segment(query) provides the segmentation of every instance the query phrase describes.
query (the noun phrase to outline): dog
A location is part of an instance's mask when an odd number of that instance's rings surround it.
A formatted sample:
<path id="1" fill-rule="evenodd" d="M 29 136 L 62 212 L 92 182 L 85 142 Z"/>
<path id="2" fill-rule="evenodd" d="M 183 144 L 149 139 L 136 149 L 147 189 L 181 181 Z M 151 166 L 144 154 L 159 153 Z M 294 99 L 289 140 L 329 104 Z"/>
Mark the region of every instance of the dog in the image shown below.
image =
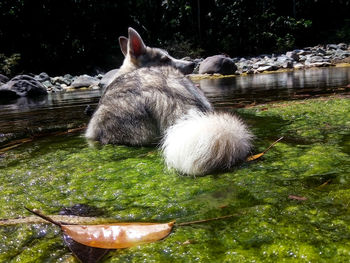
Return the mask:
<path id="1" fill-rule="evenodd" d="M 173 58 L 163 49 L 147 47 L 140 36 L 133 28 L 128 28 L 128 38 L 121 36 L 119 40 L 120 47 L 125 58 L 114 81 L 106 88 L 88 125 L 85 135 L 87 139 L 97 141 L 103 144 L 117 144 L 139 146 L 159 143 L 166 163 L 169 168 L 174 168 L 182 174 L 195 175 L 204 175 L 219 170 L 226 170 L 243 160 L 249 153 L 251 148 L 252 134 L 242 120 L 230 113 L 216 113 L 202 91 L 198 88 L 184 75 L 193 71 L 194 63 Z"/>

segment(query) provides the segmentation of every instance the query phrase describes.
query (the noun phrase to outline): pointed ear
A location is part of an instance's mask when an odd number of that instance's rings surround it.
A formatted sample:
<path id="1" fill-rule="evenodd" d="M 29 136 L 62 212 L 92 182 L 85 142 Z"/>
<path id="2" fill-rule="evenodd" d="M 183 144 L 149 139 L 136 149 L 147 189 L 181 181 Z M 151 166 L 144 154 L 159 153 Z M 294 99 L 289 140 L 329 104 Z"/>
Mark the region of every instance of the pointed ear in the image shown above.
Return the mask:
<path id="1" fill-rule="evenodd" d="M 124 56 L 128 55 L 127 54 L 128 40 L 129 39 L 123 36 L 122 36 L 120 37 L 119 38 L 119 42 L 120 48 Z"/>
<path id="2" fill-rule="evenodd" d="M 129 27 L 128 30 L 128 34 L 129 38 L 128 45 L 130 55 L 135 58 L 139 58 L 138 57 L 146 52 L 146 46 L 140 36 L 133 28 Z"/>

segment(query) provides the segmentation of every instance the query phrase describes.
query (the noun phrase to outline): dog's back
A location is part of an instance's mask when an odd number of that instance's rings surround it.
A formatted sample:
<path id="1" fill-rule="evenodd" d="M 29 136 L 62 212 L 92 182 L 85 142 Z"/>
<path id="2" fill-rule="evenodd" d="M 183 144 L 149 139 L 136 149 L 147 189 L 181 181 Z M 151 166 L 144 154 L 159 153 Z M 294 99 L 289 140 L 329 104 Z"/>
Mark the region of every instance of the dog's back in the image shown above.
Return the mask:
<path id="1" fill-rule="evenodd" d="M 153 66 L 151 67 L 144 67 L 122 75 L 109 85 L 101 99 L 98 108 L 93 117 L 87 131 L 86 136 L 90 139 L 97 140 L 104 144 L 110 143 L 115 144 L 144 145 L 159 141 L 165 130 L 179 118 L 192 109 L 197 111 L 204 112 L 211 111 L 211 106 L 200 89 L 195 87 L 191 81 L 171 66 Z"/>
<path id="2" fill-rule="evenodd" d="M 194 63 L 173 58 L 163 50 L 145 46 L 141 38 L 135 30 L 129 28 L 129 37 L 120 37 L 119 40 L 121 49 L 125 57 L 123 64 L 117 74 L 115 79 L 106 89 L 94 114 L 91 119 L 86 132 L 86 137 L 104 144 L 110 143 L 114 144 L 143 145 L 161 141 L 161 146 L 165 160 L 168 166 L 186 174 L 202 175 L 217 169 L 228 169 L 241 160 L 249 153 L 252 135 L 240 119 L 230 114 L 218 114 L 213 112 L 212 107 L 202 91 L 183 75 L 193 70 Z"/>

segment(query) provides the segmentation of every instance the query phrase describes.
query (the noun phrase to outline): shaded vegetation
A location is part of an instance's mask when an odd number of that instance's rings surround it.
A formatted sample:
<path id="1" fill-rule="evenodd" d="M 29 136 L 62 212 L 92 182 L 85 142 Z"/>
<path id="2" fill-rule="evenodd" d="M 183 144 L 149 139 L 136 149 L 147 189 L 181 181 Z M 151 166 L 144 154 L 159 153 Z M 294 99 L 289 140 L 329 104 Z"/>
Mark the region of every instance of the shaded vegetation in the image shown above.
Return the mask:
<path id="1" fill-rule="evenodd" d="M 94 73 L 116 67 L 122 59 L 118 44 L 119 35 L 126 34 L 128 25 L 136 28 L 143 36 L 147 44 L 167 48 L 177 56 L 189 55 L 193 57 L 224 53 L 234 56 L 254 55 L 267 52 L 283 52 L 288 49 L 321 43 L 350 42 L 350 21 L 348 17 L 350 1 L 335 0 L 329 1 L 303 0 L 290 0 L 286 1 L 268 0 L 261 1 L 243 0 L 231 1 L 225 0 L 195 1 L 153 0 L 147 1 L 143 0 L 131 1 L 64 0 L 60 1 L 48 0 L 31 1 L 27 0 L 1 0 L 0 5 L 0 53 L 7 57 L 17 54 L 21 56 L 20 67 L 7 72 L 0 60 L 0 73 L 13 74 L 20 71 L 35 72 L 46 71 L 50 74 L 77 73 Z"/>

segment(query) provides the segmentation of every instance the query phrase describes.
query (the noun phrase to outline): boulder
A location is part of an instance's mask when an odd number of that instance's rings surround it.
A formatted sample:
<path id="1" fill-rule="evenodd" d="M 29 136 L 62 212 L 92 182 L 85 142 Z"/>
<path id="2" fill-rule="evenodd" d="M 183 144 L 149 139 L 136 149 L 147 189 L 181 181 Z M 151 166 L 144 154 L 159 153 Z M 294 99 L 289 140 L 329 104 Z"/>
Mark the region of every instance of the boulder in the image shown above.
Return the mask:
<path id="1" fill-rule="evenodd" d="M 200 64 L 199 69 L 199 74 L 206 74 L 204 73 L 213 74 L 217 73 L 219 74 L 228 75 L 235 74 L 237 67 L 231 58 L 227 57 L 223 55 L 217 55 L 209 57 L 208 57 Z"/>
<path id="2" fill-rule="evenodd" d="M 65 76 L 61 77 L 63 76 L 58 76 L 51 79 L 51 82 L 55 85 L 61 86 L 59 85 L 64 84 L 68 86 L 72 84 L 72 78 L 66 77 L 65 78 L 66 74 Z"/>
<path id="3" fill-rule="evenodd" d="M 97 86 L 99 84 L 99 80 L 96 78 L 92 77 L 88 75 L 80 75 L 82 76 L 78 76 L 71 84 L 71 87 L 76 88 L 88 87 Z"/>
<path id="4" fill-rule="evenodd" d="M 0 85 L 3 84 L 4 84 L 9 81 L 9 78 L 7 76 L 0 74 Z"/>
<path id="5" fill-rule="evenodd" d="M 44 72 L 40 73 L 40 74 L 35 76 L 34 79 L 42 83 L 46 81 L 50 81 L 50 78 L 48 74 Z"/>
<path id="6" fill-rule="evenodd" d="M 304 64 L 300 63 L 297 63 L 293 65 L 293 68 L 296 69 L 301 69 L 305 68 Z"/>
<path id="7" fill-rule="evenodd" d="M 290 52 L 286 52 L 286 55 L 287 57 L 296 61 L 299 61 L 299 55 L 297 51 L 288 51 Z"/>
<path id="8" fill-rule="evenodd" d="M 261 66 L 256 69 L 257 72 L 272 71 L 277 70 L 278 68 L 277 66 L 273 65 L 263 65 L 265 66 Z"/>
<path id="9" fill-rule="evenodd" d="M 11 99 L 21 97 L 34 97 L 47 94 L 46 88 L 37 80 L 30 76 L 26 75 L 18 75 L 0 87 L 0 97 L 8 99 L 7 98 Z"/>
<path id="10" fill-rule="evenodd" d="M 115 69 L 108 71 L 102 78 L 99 83 L 98 85 L 102 88 L 105 89 L 116 77 L 119 70 L 120 69 Z"/>

